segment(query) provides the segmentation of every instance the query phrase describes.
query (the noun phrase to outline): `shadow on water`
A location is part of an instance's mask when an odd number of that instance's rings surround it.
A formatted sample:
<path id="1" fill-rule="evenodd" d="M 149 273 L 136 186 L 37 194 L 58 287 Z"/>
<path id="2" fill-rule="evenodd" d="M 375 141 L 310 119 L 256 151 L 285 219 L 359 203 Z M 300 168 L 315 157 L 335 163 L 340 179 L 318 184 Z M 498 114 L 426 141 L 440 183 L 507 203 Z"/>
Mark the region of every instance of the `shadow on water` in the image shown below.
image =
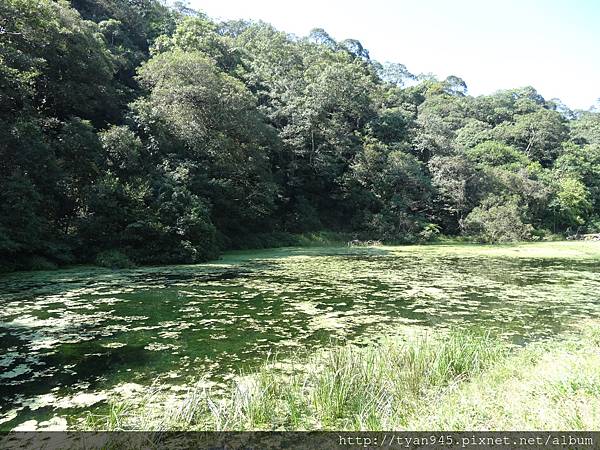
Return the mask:
<path id="1" fill-rule="evenodd" d="M 12 294 L 24 293 L 35 295 L 61 294 L 68 291 L 103 284 L 107 287 L 127 283 L 152 282 L 156 283 L 172 281 L 192 281 L 197 282 L 227 280 L 250 275 L 252 271 L 243 265 L 252 266 L 253 270 L 259 269 L 266 270 L 273 265 L 272 261 L 293 256 L 329 256 L 344 255 L 350 257 L 386 256 L 390 253 L 387 249 L 374 247 L 343 247 L 290 247 L 260 251 L 230 252 L 220 259 L 210 263 L 193 265 L 171 266 L 160 266 L 144 268 L 114 270 L 97 267 L 86 267 L 64 269 L 49 271 L 23 272 L 0 274 L 0 303 Z M 234 264 L 237 268 L 220 267 L 221 264 Z"/>
<path id="2" fill-rule="evenodd" d="M 21 292 L 29 296 L 60 295 L 66 292 L 95 287 L 101 287 L 107 289 L 114 286 L 122 286 L 126 284 L 137 284 L 142 283 L 155 284 L 166 283 L 174 281 L 191 281 L 196 282 L 228 280 L 249 275 L 250 271 L 241 269 L 235 270 L 200 265 L 196 266 L 169 267 L 144 269 L 130 269 L 110 271 L 100 268 L 88 270 L 81 274 L 71 269 L 67 275 L 62 271 L 53 271 L 39 272 L 35 274 L 36 280 L 24 280 L 25 274 L 0 277 L 0 305 L 8 300 L 18 299 Z"/>
<path id="3" fill-rule="evenodd" d="M 93 342 L 86 342 L 72 345 L 63 345 L 53 353 L 42 357 L 39 361 L 40 366 L 56 368 L 56 370 L 44 375 L 39 373 L 26 373 L 11 380 L 11 383 L 0 383 L 0 396 L 7 401 L 23 396 L 31 398 L 61 389 L 76 393 L 76 386 L 84 386 L 86 391 L 95 391 L 107 379 L 124 370 L 133 370 L 151 365 L 158 357 L 155 352 L 147 351 L 140 345 L 129 345 L 119 348 L 106 349 Z"/>

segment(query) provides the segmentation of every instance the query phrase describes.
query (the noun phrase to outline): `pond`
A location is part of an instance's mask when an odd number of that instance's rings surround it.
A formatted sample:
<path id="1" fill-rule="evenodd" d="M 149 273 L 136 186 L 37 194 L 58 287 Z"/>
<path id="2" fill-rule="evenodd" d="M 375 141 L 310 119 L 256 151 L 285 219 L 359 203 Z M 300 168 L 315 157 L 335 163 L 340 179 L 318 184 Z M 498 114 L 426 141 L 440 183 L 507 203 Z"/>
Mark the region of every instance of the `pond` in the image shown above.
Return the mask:
<path id="1" fill-rule="evenodd" d="M 378 335 L 402 333 L 419 328 L 480 327 L 494 330 L 519 343 L 563 332 L 581 319 L 600 316 L 600 243 L 562 242 L 496 247 L 465 245 L 445 245 L 363 248 L 297 248 L 231 253 L 213 263 L 191 266 L 173 266 L 114 271 L 91 267 L 45 272 L 18 273 L 0 276 L 0 430 L 62 427 L 82 417 L 86 411 L 102 408 L 110 396 L 140 395 L 151 385 L 178 392 L 200 379 L 219 384 L 262 363 L 269 354 L 291 355 L 297 351 L 309 351 L 338 342 L 362 342 Z"/>

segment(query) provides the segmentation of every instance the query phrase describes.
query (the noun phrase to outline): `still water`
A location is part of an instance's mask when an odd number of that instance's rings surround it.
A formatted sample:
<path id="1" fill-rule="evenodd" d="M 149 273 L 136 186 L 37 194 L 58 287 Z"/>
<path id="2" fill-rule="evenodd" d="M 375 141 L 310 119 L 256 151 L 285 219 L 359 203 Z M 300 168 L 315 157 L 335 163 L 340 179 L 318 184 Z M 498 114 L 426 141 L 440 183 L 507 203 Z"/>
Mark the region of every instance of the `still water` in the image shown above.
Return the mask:
<path id="1" fill-rule="evenodd" d="M 173 266 L 115 271 L 93 268 L 0 275 L 0 431 L 17 427 L 45 429 L 73 424 L 87 411 L 102 408 L 107 398 L 140 394 L 151 385 L 177 392 L 201 379 L 220 384 L 243 371 L 250 371 L 271 354 L 290 355 L 340 342 L 360 342 L 379 335 L 400 333 L 413 328 L 482 327 L 503 334 L 517 343 L 547 337 L 566 330 L 581 319 L 600 316 L 600 243 L 569 242 L 500 247 L 468 246 L 440 246 L 360 248 L 299 248 L 233 253 L 214 263 L 192 266 Z"/>

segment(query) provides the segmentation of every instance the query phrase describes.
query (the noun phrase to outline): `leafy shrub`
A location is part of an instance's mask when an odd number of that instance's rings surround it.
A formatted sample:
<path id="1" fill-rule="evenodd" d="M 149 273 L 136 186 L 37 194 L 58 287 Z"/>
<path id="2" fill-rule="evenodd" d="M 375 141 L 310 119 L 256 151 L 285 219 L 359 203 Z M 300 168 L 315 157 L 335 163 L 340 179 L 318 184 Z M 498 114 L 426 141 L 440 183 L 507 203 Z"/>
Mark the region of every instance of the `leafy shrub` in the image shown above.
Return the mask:
<path id="1" fill-rule="evenodd" d="M 344 244 L 356 238 L 355 234 L 329 231 L 319 231 L 321 232 L 304 233 L 297 237 L 298 243 L 297 245 L 304 246 L 324 246 Z"/>
<path id="2" fill-rule="evenodd" d="M 148 211 L 146 215 L 127 225 L 123 233 L 123 245 L 136 263 L 143 264 L 163 264 L 196 263 L 217 258 L 219 253 L 216 229 L 211 220 L 209 208 L 203 200 L 186 189 L 176 185 L 164 184 L 155 193 L 157 200 Z"/>
<path id="3" fill-rule="evenodd" d="M 589 213 L 593 208 L 590 198 L 590 193 L 588 188 L 580 180 L 570 177 L 564 177 L 559 180 L 556 187 L 556 197 L 551 204 L 552 208 L 558 211 L 561 220 L 565 226 L 580 226 L 584 224 Z"/>
<path id="4" fill-rule="evenodd" d="M 323 227 L 320 220 L 318 210 L 314 207 L 309 200 L 302 196 L 298 196 L 293 203 L 293 211 L 286 219 L 286 229 L 290 230 L 293 232 L 301 232 L 317 230 L 321 229 Z"/>
<path id="5" fill-rule="evenodd" d="M 29 270 L 53 270 L 57 268 L 56 264 L 41 256 L 32 256 L 26 260 L 25 265 Z"/>
<path id="6" fill-rule="evenodd" d="M 600 216 L 596 215 L 597 216 L 594 216 L 588 221 L 587 230 L 590 233 L 600 233 Z"/>
<path id="7" fill-rule="evenodd" d="M 232 238 L 230 238 L 228 248 L 235 249 L 259 249 L 298 245 L 298 239 L 297 235 L 285 232 L 271 232 L 269 233 L 255 233 Z"/>
<path id="8" fill-rule="evenodd" d="M 242 236 L 236 239 L 230 239 L 228 248 L 237 249 L 257 249 L 283 247 L 298 246 L 304 247 L 313 246 L 324 246 L 340 244 L 344 244 L 353 238 L 353 234 L 328 231 L 308 232 L 297 234 L 280 231 L 275 231 L 268 233 L 256 233 Z"/>
<path id="9" fill-rule="evenodd" d="M 14 263 L 0 260 L 0 274 L 12 272 L 16 270 L 16 266 Z"/>
<path id="10" fill-rule="evenodd" d="M 424 241 L 432 241 L 436 239 L 440 234 L 441 229 L 439 225 L 432 223 L 428 223 L 419 234 L 420 239 Z"/>
<path id="11" fill-rule="evenodd" d="M 49 241 L 46 245 L 43 253 L 46 260 L 46 264 L 49 264 L 55 267 L 62 265 L 72 264 L 76 261 L 71 248 L 72 245 L 67 242 L 55 241 Z"/>
<path id="12" fill-rule="evenodd" d="M 131 268 L 136 266 L 126 255 L 121 252 L 117 250 L 108 250 L 98 254 L 95 261 L 97 265 L 113 269 Z"/>
<path id="13" fill-rule="evenodd" d="M 492 197 L 483 202 L 470 213 L 463 222 L 463 231 L 466 235 L 471 236 L 483 243 L 503 243 L 530 240 L 533 229 L 531 225 L 523 222 L 519 208 L 515 201 L 511 200 L 504 202 L 500 199 L 496 197 Z"/>
<path id="14" fill-rule="evenodd" d="M 392 211 L 388 210 L 380 213 L 373 214 L 367 222 L 367 233 L 376 239 L 391 243 L 406 244 L 414 243 L 419 241 L 417 234 L 418 228 L 418 223 L 417 219 L 408 213 L 403 211 Z"/>

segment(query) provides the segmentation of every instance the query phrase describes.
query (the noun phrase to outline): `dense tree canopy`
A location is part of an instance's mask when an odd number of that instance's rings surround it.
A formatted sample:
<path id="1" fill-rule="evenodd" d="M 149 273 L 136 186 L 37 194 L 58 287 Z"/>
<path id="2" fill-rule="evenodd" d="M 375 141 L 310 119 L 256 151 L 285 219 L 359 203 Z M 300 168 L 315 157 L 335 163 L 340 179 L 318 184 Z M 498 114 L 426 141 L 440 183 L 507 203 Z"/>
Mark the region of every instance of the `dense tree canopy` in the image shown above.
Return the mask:
<path id="1" fill-rule="evenodd" d="M 323 29 L 314 29 L 305 39 L 288 35 L 263 22 L 214 22 L 204 15 L 181 6 L 169 8 L 155 0 L 5 0 L 0 3 L 0 263 L 2 269 L 32 268 L 72 262 L 158 263 L 202 261 L 217 256 L 220 250 L 261 243 L 257 236 L 324 230 L 342 231 L 367 238 L 409 243 L 430 238 L 432 234 L 463 235 L 487 242 L 538 239 L 551 233 L 600 232 L 600 112 L 568 110 L 558 99 L 547 101 L 530 87 L 498 92 L 488 96 L 470 97 L 465 81 L 454 75 L 443 80 L 410 73 L 403 64 L 374 62 L 359 40 L 336 41 Z"/>

